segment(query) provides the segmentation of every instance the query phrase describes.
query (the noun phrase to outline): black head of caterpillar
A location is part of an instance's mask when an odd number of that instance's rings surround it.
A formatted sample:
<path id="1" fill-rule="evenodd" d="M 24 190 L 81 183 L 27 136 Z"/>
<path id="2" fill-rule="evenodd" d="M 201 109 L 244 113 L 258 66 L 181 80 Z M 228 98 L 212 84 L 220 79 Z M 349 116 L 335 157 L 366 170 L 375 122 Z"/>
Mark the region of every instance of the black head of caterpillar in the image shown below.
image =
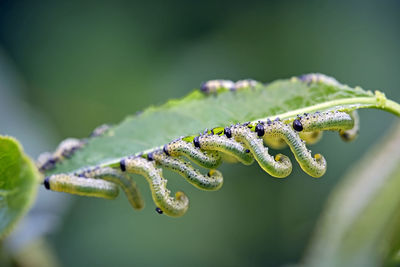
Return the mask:
<path id="1" fill-rule="evenodd" d="M 163 214 L 163 211 L 158 207 L 156 207 L 155 211 L 159 214 Z"/>

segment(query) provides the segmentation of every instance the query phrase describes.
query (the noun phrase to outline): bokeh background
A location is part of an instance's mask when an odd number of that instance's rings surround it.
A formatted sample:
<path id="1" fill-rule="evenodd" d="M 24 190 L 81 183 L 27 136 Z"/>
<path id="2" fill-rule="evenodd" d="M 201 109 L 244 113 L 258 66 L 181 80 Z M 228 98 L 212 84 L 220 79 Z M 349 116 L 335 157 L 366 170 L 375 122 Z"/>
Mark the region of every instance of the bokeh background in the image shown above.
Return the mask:
<path id="1" fill-rule="evenodd" d="M 117 123 L 125 117 L 151 105 L 161 104 L 167 100 L 184 96 L 203 81 L 216 78 L 238 79 L 251 78 L 266 82 L 311 72 L 326 73 L 351 86 L 359 85 L 366 89 L 383 90 L 389 98 L 400 101 L 400 1 L 249 1 L 243 2 L 219 1 L 0 1 L 0 133 L 16 136 L 31 156 L 36 157 L 41 152 L 53 149 L 65 137 L 85 137 L 97 126 L 104 123 Z M 258 265 L 278 266 L 299 262 L 329 194 L 345 172 L 390 126 L 395 116 L 378 111 L 361 111 L 361 134 L 355 142 L 345 145 L 336 134 L 326 134 L 319 144 L 312 146 L 313 151 L 323 153 L 329 164 L 328 173 L 321 179 L 314 179 L 301 172 L 296 164 L 293 174 L 286 179 L 272 179 L 255 164 L 250 167 L 226 164 L 221 167 L 226 182 L 219 192 L 202 192 L 169 173 L 171 188 L 184 190 L 190 196 L 191 206 L 185 217 L 175 219 L 157 215 L 144 179 L 138 179 L 147 204 L 142 212 L 134 212 L 123 195 L 115 201 L 92 199 L 41 191 L 38 202 L 23 229 L 10 240 L 10 252 L 44 234 L 61 266 L 231 266 Z"/>

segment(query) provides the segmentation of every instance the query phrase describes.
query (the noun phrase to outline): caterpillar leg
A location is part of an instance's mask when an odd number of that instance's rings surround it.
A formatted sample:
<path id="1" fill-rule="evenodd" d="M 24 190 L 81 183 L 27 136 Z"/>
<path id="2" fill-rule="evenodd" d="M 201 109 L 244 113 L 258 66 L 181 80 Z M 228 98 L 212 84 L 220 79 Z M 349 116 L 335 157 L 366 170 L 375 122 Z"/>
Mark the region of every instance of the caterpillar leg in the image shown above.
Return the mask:
<path id="1" fill-rule="evenodd" d="M 216 190 L 220 189 L 223 183 L 223 176 L 219 171 L 211 169 L 206 176 L 202 174 L 197 170 L 192 167 L 190 163 L 182 161 L 181 159 L 171 157 L 167 155 L 161 151 L 156 151 L 147 155 L 148 160 L 155 160 L 157 164 L 161 166 L 171 170 L 179 174 L 185 178 L 188 182 L 192 184 L 198 188 L 205 190 Z"/>
<path id="2" fill-rule="evenodd" d="M 184 156 L 188 158 L 200 166 L 210 169 L 214 169 L 219 166 L 222 162 L 221 157 L 218 152 L 214 151 L 206 151 L 208 152 L 202 151 L 198 146 L 197 148 L 193 142 L 181 139 L 178 139 L 164 146 L 163 150 L 165 154 L 173 157 Z"/>
<path id="3" fill-rule="evenodd" d="M 316 154 L 313 158 L 310 152 L 305 145 L 305 143 L 294 130 L 290 126 L 279 121 L 275 121 L 267 124 L 262 123 L 258 123 L 255 128 L 258 136 L 265 138 L 282 138 L 289 146 L 299 164 L 304 171 L 311 176 L 316 177 L 321 177 L 325 173 L 326 169 L 326 159 L 320 154 Z"/>
<path id="4" fill-rule="evenodd" d="M 120 186 L 124 191 L 127 198 L 131 205 L 134 209 L 139 210 L 144 207 L 144 202 L 142 198 L 139 190 L 136 184 L 131 177 L 115 169 L 108 167 L 102 168 L 96 168 L 89 170 L 87 170 L 80 174 L 81 175 L 88 178 L 100 179 L 108 181 L 116 184 Z"/>
<path id="5" fill-rule="evenodd" d="M 244 146 L 248 148 L 262 169 L 263 169 L 272 176 L 280 178 L 286 177 L 291 173 L 292 167 L 291 163 L 288 157 L 279 153 L 275 158 L 268 153 L 268 148 L 263 145 L 263 140 L 257 137 L 257 133 L 253 132 L 246 126 L 241 125 L 237 125 L 230 128 L 231 135 L 236 141 L 243 142 Z"/>
<path id="6" fill-rule="evenodd" d="M 246 165 L 250 165 L 253 163 L 254 159 L 249 149 L 245 148 L 242 144 L 232 139 L 227 137 L 226 134 L 221 136 L 217 135 L 202 135 L 194 138 L 194 143 L 196 144 L 201 148 L 205 150 L 213 150 L 221 152 L 230 156 L 234 158 L 238 161 Z M 231 136 L 230 134 L 227 135 Z M 228 129 L 230 128 L 225 128 Z"/>
<path id="7" fill-rule="evenodd" d="M 157 168 L 154 161 L 149 161 L 143 158 L 139 157 L 130 157 L 120 160 L 120 166 L 121 170 L 130 173 L 139 174 L 145 177 L 149 184 L 152 194 L 153 200 L 160 210 L 159 213 L 163 212 L 164 213 L 170 216 L 177 217 L 182 216 L 187 210 L 189 205 L 189 201 L 186 195 L 182 192 L 177 192 L 174 198 L 170 196 L 170 190 L 166 189 L 167 180 L 162 177 L 162 170 Z"/>
<path id="8" fill-rule="evenodd" d="M 353 119 L 354 123 L 354 127 L 348 130 L 340 130 L 339 133 L 342 139 L 343 140 L 347 142 L 349 141 L 353 141 L 356 137 L 357 138 L 359 132 L 360 122 L 359 116 L 357 110 L 354 110 L 354 111 L 350 113 L 350 117 Z"/>
<path id="9" fill-rule="evenodd" d="M 45 178 L 44 183 L 45 188 L 49 190 L 74 194 L 85 196 L 106 198 L 107 199 L 113 199 L 117 197 L 119 193 L 118 186 L 113 183 L 106 181 L 89 178 L 84 178 L 72 175 L 62 174 L 57 174 Z"/>

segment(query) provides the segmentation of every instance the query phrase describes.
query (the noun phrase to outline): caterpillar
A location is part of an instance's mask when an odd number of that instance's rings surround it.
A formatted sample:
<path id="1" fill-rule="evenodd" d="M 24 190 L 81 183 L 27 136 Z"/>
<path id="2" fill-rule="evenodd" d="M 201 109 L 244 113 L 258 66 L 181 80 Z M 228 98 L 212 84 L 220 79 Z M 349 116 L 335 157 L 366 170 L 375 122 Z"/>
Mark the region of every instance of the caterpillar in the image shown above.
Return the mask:
<path id="1" fill-rule="evenodd" d="M 321 177 L 325 173 L 326 169 L 326 162 L 323 156 L 319 154 L 316 154 L 313 159 L 310 152 L 305 145 L 305 141 L 301 139 L 299 135 L 288 125 L 278 121 L 267 124 L 258 123 L 255 128 L 257 135 L 264 138 L 273 137 L 278 137 L 285 141 L 289 146 L 300 166 L 306 173 L 313 177 Z"/>
<path id="2" fill-rule="evenodd" d="M 103 124 L 95 128 L 89 136 L 90 138 L 91 136 L 91 138 L 100 136 L 104 134 L 108 131 L 110 130 L 111 126 L 107 124 Z"/>
<path id="3" fill-rule="evenodd" d="M 283 178 L 289 175 L 292 169 L 292 165 L 288 157 L 279 153 L 276 157 L 271 156 L 268 152 L 268 148 L 264 146 L 263 141 L 259 138 L 260 134 L 250 130 L 251 125 L 247 124 L 242 125 L 236 125 L 230 128 L 231 135 L 235 140 L 243 143 L 245 147 L 249 149 L 251 153 L 262 169 L 272 176 L 279 178 Z"/>
<path id="4" fill-rule="evenodd" d="M 260 83 L 254 80 L 250 79 L 246 79 L 244 80 L 240 80 L 236 82 L 235 83 L 235 90 L 238 90 L 246 88 L 253 88 L 260 84 Z"/>
<path id="5" fill-rule="evenodd" d="M 39 170 L 42 171 L 48 170 L 54 168 L 55 164 L 58 162 L 62 161 L 63 159 L 71 157 L 76 150 L 81 148 L 82 147 L 83 147 L 86 142 L 85 140 L 81 140 L 74 138 L 67 138 L 61 142 L 57 148 L 54 153 L 45 152 L 40 155 L 36 163 Z"/>
<path id="6" fill-rule="evenodd" d="M 302 81 L 308 83 L 324 83 L 330 85 L 337 85 L 341 84 L 334 78 L 320 73 L 309 73 L 311 74 L 307 74 L 296 77 L 297 78 Z"/>
<path id="7" fill-rule="evenodd" d="M 99 168 L 98 166 L 94 168 L 85 170 L 77 174 L 78 176 L 87 178 L 92 179 L 92 178 L 96 179 L 100 179 L 111 182 L 117 185 L 124 191 L 127 198 L 131 205 L 134 209 L 139 210 L 144 207 L 144 203 L 139 190 L 136 184 L 133 179 L 129 176 L 118 170 L 108 167 Z"/>
<path id="8" fill-rule="evenodd" d="M 203 93 L 207 94 L 211 94 L 220 92 L 229 91 L 237 91 L 243 89 L 249 88 L 253 88 L 260 84 L 260 83 L 254 80 L 250 79 L 246 79 L 244 80 L 240 80 L 236 82 L 235 82 L 228 80 L 212 80 L 205 82 L 201 84 L 200 89 Z"/>
<path id="9" fill-rule="evenodd" d="M 214 151 L 209 151 L 207 152 L 199 149 L 199 148 L 196 144 L 189 141 L 185 139 L 180 138 L 180 139 L 175 140 L 168 144 L 164 145 L 163 150 L 165 154 L 174 157 L 180 156 L 184 156 L 191 160 L 197 164 L 205 168 L 213 169 L 217 167 L 222 163 L 222 159 L 218 152 Z"/>
<path id="10" fill-rule="evenodd" d="M 45 188 L 49 190 L 74 194 L 85 196 L 98 197 L 109 199 L 113 199 L 117 197 L 119 193 L 119 189 L 114 183 L 102 180 L 99 180 L 91 178 L 85 178 L 73 175 L 63 174 L 57 174 L 45 178 L 44 183 Z"/>
<path id="11" fill-rule="evenodd" d="M 187 181 L 199 189 L 208 190 L 218 190 L 223 184 L 223 176 L 216 168 L 224 161 L 237 161 L 250 166 L 255 160 L 261 168 L 274 177 L 281 178 L 287 177 L 291 173 L 292 163 L 288 157 L 280 153 L 274 156 L 269 153 L 268 144 L 272 147 L 288 145 L 296 160 L 304 171 L 312 177 L 320 177 L 325 173 L 327 165 L 324 157 L 318 153 L 312 156 L 311 151 L 307 149 L 306 143 L 315 143 L 321 136 L 323 131 L 338 131 L 343 140 L 352 141 L 358 135 L 359 119 L 355 111 L 348 113 L 335 110 L 330 111 L 300 114 L 296 117 L 284 120 L 280 119 L 242 123 L 224 127 L 216 127 L 201 134 L 179 138 L 159 148 L 142 154 L 125 157 L 120 160 L 119 164 L 99 166 L 72 174 L 57 174 L 46 178 L 44 184 L 47 189 L 88 196 L 93 196 L 111 199 L 118 195 L 118 185 L 123 190 L 132 206 L 136 209 L 140 209 L 144 205 L 138 189 L 129 174 L 138 174 L 145 177 L 150 187 L 157 213 L 175 217 L 182 216 L 188 210 L 189 200 L 183 192 L 177 192 L 173 198 L 167 186 L 167 180 L 163 177 L 162 169 L 169 169 L 184 177 Z M 209 169 L 206 176 L 182 158 L 188 159 L 201 167 Z M 58 156 L 64 145 L 56 151 Z"/>
<path id="12" fill-rule="evenodd" d="M 63 140 L 56 149 L 53 153 L 47 152 L 40 154 L 36 162 L 36 165 L 41 172 L 53 169 L 57 163 L 62 161 L 66 158 L 70 158 L 77 150 L 81 148 L 87 143 L 87 139 L 66 138 L 68 139 Z M 102 124 L 94 129 L 89 136 L 89 138 L 92 138 L 104 135 L 104 134 L 110 130 L 111 126 L 107 124 Z"/>
<path id="13" fill-rule="evenodd" d="M 87 169 L 72 175 L 62 174 L 58 174 L 47 177 L 44 181 L 45 188 L 49 190 L 63 192 L 85 196 L 94 196 L 109 199 L 113 199 L 118 196 L 119 191 L 118 186 L 124 191 L 132 207 L 137 210 L 143 209 L 144 204 L 140 192 L 135 183 L 129 176 L 117 170 L 107 167 L 103 168 L 95 167 L 97 168 Z"/>
<path id="14" fill-rule="evenodd" d="M 150 161 L 156 161 L 157 165 L 165 168 L 175 172 L 179 174 L 184 177 L 187 181 L 195 186 L 200 189 L 207 190 L 217 190 L 222 187 L 223 182 L 223 178 L 221 173 L 217 170 L 211 169 L 206 176 L 202 174 L 197 170 L 192 167 L 190 163 L 184 161 L 178 158 L 175 158 L 171 156 L 166 154 L 163 151 L 160 150 L 147 154 L 146 158 Z"/>
<path id="15" fill-rule="evenodd" d="M 144 176 L 149 184 L 152 195 L 153 200 L 157 206 L 158 210 L 158 213 L 164 213 L 167 215 L 175 217 L 181 216 L 187 211 L 189 204 L 189 200 L 183 192 L 179 191 L 175 194 L 175 198 L 170 196 L 170 190 L 166 189 L 167 179 L 163 178 L 161 169 L 157 168 L 154 161 L 150 161 L 144 158 L 140 157 L 128 157 L 120 160 L 120 169 L 125 172 L 137 174 Z"/>
<path id="16" fill-rule="evenodd" d="M 250 165 L 253 163 L 254 159 L 251 154 L 249 149 L 245 148 L 243 144 L 232 139 L 231 140 L 231 136 L 230 127 L 222 128 L 222 130 L 217 128 L 213 130 L 218 134 L 209 133 L 195 137 L 191 138 L 187 138 L 187 140 L 192 140 L 200 148 L 205 150 L 218 151 L 221 153 L 225 154 L 225 158 L 228 157 L 232 158 L 236 161 L 240 162 L 245 165 Z"/>

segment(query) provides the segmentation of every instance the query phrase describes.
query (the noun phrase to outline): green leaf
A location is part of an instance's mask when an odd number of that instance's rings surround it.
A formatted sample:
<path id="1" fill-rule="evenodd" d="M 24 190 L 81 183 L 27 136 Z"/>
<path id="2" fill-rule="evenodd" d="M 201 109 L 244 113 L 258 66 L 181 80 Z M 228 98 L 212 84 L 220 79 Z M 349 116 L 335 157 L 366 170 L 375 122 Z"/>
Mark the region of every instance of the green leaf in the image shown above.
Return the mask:
<path id="1" fill-rule="evenodd" d="M 389 135 L 384 137 L 382 141 L 375 145 L 345 176 L 330 197 L 319 222 L 318 227 L 306 257 L 305 266 L 381 266 L 384 262 L 388 263 L 394 254 L 400 247 L 399 239 L 400 233 L 400 196 L 399 192 L 400 184 L 400 126 L 398 122 Z"/>
<path id="2" fill-rule="evenodd" d="M 207 128 L 230 125 L 238 122 L 255 121 L 262 119 L 279 117 L 282 119 L 293 118 L 298 114 L 332 109 L 351 110 L 359 108 L 379 108 L 400 115 L 400 109 L 398 104 L 386 99 L 382 93 L 366 91 L 358 87 L 354 89 L 338 83 L 326 82 L 304 82 L 297 78 L 279 80 L 267 85 L 260 85 L 255 88 L 234 92 L 223 92 L 216 95 L 205 95 L 198 90 L 179 100 L 171 100 L 162 106 L 149 108 L 138 115 L 128 117 L 121 123 L 113 128 L 104 136 L 90 139 L 85 147 L 76 152 L 73 157 L 57 165 L 55 170 L 48 172 L 48 174 L 70 172 L 83 167 L 96 165 L 106 162 L 116 162 L 119 158 L 129 155 L 135 154 L 161 146 L 181 136 L 193 135 L 203 131 Z"/>
<path id="3" fill-rule="evenodd" d="M 0 136 L 0 238 L 4 238 L 16 224 L 19 219 L 26 213 L 36 196 L 40 178 L 37 169 L 30 159 L 24 153 L 18 141 L 10 137 Z"/>

